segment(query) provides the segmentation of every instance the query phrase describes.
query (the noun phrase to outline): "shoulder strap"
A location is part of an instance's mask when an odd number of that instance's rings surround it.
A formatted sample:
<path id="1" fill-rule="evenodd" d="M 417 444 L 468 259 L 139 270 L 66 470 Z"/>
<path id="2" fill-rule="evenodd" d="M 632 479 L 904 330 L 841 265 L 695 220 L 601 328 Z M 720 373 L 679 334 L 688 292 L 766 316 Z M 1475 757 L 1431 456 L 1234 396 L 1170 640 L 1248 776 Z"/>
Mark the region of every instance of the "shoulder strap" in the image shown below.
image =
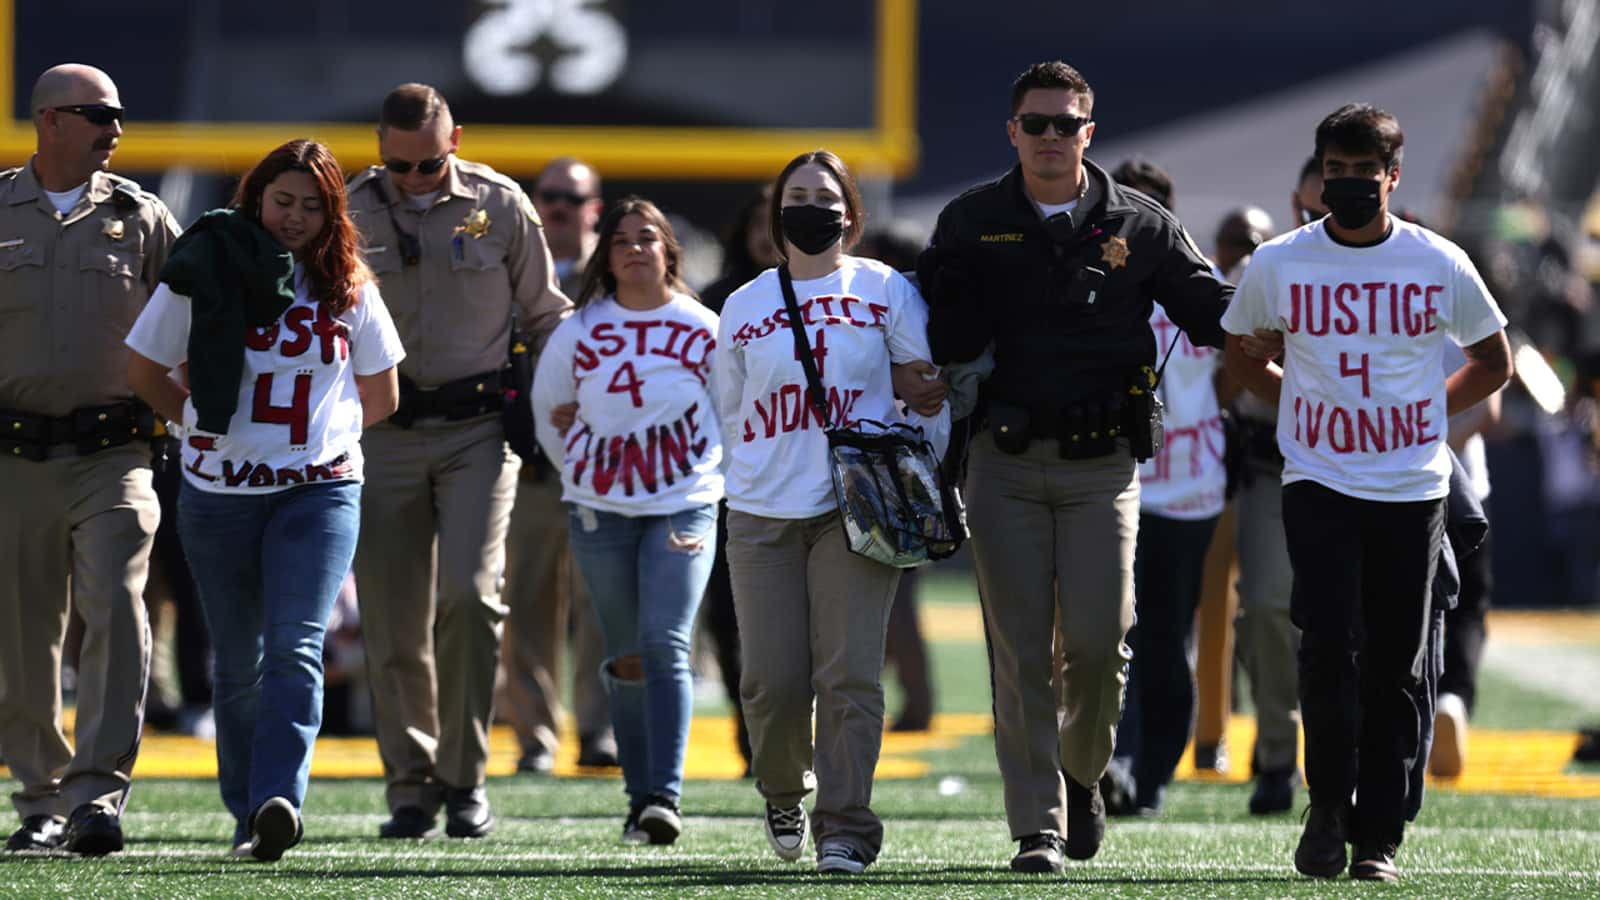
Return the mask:
<path id="1" fill-rule="evenodd" d="M 1166 366 L 1178 342 L 1181 338 L 1183 334 L 1183 328 L 1178 328 L 1164 355 L 1162 360 L 1154 375 L 1154 382 L 1152 389 L 1159 387 Z"/>
<path id="2" fill-rule="evenodd" d="M 810 346 L 805 333 L 789 269 L 786 263 L 778 266 L 778 274 L 790 325 L 794 338 L 796 355 L 801 363 L 807 379 L 808 396 L 813 406 L 817 411 L 825 427 L 830 427 L 826 397 Z"/>

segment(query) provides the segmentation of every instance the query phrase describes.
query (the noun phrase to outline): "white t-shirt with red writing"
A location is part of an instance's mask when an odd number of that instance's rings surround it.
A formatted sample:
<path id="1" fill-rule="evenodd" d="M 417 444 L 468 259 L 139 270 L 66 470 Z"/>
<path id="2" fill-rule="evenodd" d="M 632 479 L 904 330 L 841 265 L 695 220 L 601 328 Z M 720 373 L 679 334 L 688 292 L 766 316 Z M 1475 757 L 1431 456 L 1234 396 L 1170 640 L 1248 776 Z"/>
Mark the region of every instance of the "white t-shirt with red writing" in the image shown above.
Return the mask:
<path id="1" fill-rule="evenodd" d="M 561 462 L 564 501 L 626 516 L 665 515 L 717 502 L 723 495 L 722 442 L 711 384 L 712 355 L 718 324 L 717 315 L 691 296 L 677 294 L 664 306 L 644 311 L 628 309 L 609 296 L 592 302 L 568 317 L 552 334 L 541 355 L 531 391 L 537 436 L 548 457 Z M 563 437 L 549 421 L 554 406 L 577 402 L 577 420 Z"/>
<path id="2" fill-rule="evenodd" d="M 776 268 L 767 270 L 731 294 L 723 308 L 715 356 L 720 414 L 728 460 L 727 489 L 729 508 L 779 520 L 809 518 L 836 509 L 824 426 L 806 396 L 807 377 L 799 361 Z M 901 408 L 894 397 L 890 365 L 932 359 L 926 335 L 927 307 L 914 286 L 902 275 L 880 262 L 846 255 L 837 270 L 822 278 L 793 282 L 809 345 L 828 403 L 830 426 L 850 427 L 863 420 L 890 424 L 904 421 L 919 428 L 941 456 L 950 438 L 948 403 L 931 419 Z"/>
<path id="3" fill-rule="evenodd" d="M 185 477 L 196 488 L 214 493 L 261 494 L 322 481 L 359 481 L 362 477 L 362 408 L 354 376 L 375 375 L 395 366 L 406 354 L 375 282 L 365 284 L 360 302 L 335 318 L 309 295 L 309 279 L 302 266 L 295 267 L 295 300 L 270 328 L 247 328 L 243 370 L 237 405 L 225 436 L 198 430 L 192 399 L 184 404 L 182 455 Z M 157 288 L 125 340 L 131 350 L 172 369 L 186 361 L 192 313 L 191 299 L 162 284 Z"/>
<path id="4" fill-rule="evenodd" d="M 1447 420 L 1443 357 L 1446 339 L 1465 347 L 1495 335 L 1507 322 L 1469 258 L 1455 244 L 1420 226 L 1394 219 L 1392 233 L 1378 245 L 1351 248 L 1333 241 L 1321 220 L 1272 240 L 1258 249 L 1221 324 L 1229 333 L 1243 335 L 1261 327 L 1284 332 L 1286 361 L 1277 425 L 1278 443 L 1285 457 L 1284 484 L 1307 479 L 1353 497 L 1392 503 L 1446 497 L 1451 467 L 1446 450 Z"/>
<path id="5" fill-rule="evenodd" d="M 1172 345 L 1157 393 L 1164 405 L 1163 424 L 1166 439 L 1159 453 L 1139 465 L 1141 512 L 1182 520 L 1202 520 L 1220 515 L 1225 504 L 1226 472 L 1223 460 L 1225 441 L 1214 381 L 1221 355 L 1212 347 L 1194 346 L 1157 304 L 1150 321 L 1157 340 L 1158 352 L 1165 356 Z"/>

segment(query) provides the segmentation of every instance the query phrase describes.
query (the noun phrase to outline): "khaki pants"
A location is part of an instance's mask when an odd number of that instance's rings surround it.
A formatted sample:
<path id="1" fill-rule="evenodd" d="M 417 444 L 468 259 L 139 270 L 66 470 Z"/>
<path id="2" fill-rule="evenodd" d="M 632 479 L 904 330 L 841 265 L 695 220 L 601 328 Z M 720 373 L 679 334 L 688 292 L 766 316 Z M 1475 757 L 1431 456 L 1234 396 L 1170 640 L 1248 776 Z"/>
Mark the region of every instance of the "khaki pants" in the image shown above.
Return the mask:
<path id="1" fill-rule="evenodd" d="M 991 656 L 997 756 L 1004 785 L 1008 823 L 1014 839 L 1045 831 L 1066 834 L 1064 769 L 1078 783 L 1091 786 L 1102 776 L 1112 755 L 1130 651 L 1123 641 L 1134 620 L 1132 571 L 1139 513 L 1139 486 L 1134 462 L 1125 450 L 1093 460 L 1062 460 L 1054 440 L 1037 441 L 1021 456 L 1001 453 L 986 432 L 973 442 L 967 481 L 969 522 Z M 1063 635 L 1063 716 L 1058 723 L 1051 679 L 1053 623 L 1058 614 Z"/>
<path id="2" fill-rule="evenodd" d="M 434 813 L 442 802 L 442 787 L 472 788 L 484 782 L 502 623 L 507 611 L 502 602 L 504 551 L 519 462 L 505 443 L 498 415 L 461 422 L 422 420 L 412 430 L 379 423 L 362 436 L 366 465 L 355 573 L 380 752 L 384 764 L 390 810 L 412 805 Z"/>
<path id="3" fill-rule="evenodd" d="M 728 557 L 744 665 L 739 693 L 751 738 L 756 785 L 769 804 L 780 808 L 796 806 L 815 787 L 812 829 L 818 845 L 827 838 L 848 841 L 869 861 L 876 859 L 882 843 L 883 824 L 870 807 L 873 778 L 882 743 L 885 699 L 881 681 L 888 619 L 900 572 L 848 551 L 836 512 L 795 520 L 772 519 L 729 510 Z M 815 701 L 815 745 L 811 730 Z"/>
<path id="4" fill-rule="evenodd" d="M 509 609 L 503 644 L 504 700 L 501 713 L 511 724 L 524 754 L 540 749 L 556 754 L 563 712 L 561 702 L 562 651 L 571 622 L 574 658 L 573 697 L 578 733 L 582 738 L 610 733 L 609 713 L 599 671 L 604 659 L 603 645 L 589 593 L 571 558 L 559 472 L 546 469 L 543 480 L 535 480 L 530 467 L 525 466 L 519 478 L 506 551 L 507 575 L 505 601 Z"/>
<path id="5" fill-rule="evenodd" d="M 65 815 L 86 802 L 119 814 L 126 800 L 141 734 L 151 641 L 142 597 L 147 578 L 149 555 L 159 518 L 146 443 L 137 442 L 88 456 L 64 456 L 37 463 L 10 457 L 0 458 L 0 543 L 6 558 L 0 569 L 0 747 L 22 789 L 12 798 L 19 815 Z M 69 746 L 62 729 L 60 670 L 69 609 L 69 601 L 85 625 L 79 658 L 75 747 Z"/>
<path id="6" fill-rule="evenodd" d="M 1241 658 L 1248 677 L 1257 717 L 1257 735 L 1254 756 L 1257 772 L 1291 772 L 1298 764 L 1299 717 L 1298 674 L 1299 629 L 1291 622 L 1290 603 L 1293 581 L 1282 517 L 1281 465 L 1251 459 L 1245 463 L 1252 468 L 1253 481 L 1240 489 L 1236 503 L 1238 510 L 1237 541 L 1240 576 L 1238 587 L 1240 607 L 1237 629 Z"/>

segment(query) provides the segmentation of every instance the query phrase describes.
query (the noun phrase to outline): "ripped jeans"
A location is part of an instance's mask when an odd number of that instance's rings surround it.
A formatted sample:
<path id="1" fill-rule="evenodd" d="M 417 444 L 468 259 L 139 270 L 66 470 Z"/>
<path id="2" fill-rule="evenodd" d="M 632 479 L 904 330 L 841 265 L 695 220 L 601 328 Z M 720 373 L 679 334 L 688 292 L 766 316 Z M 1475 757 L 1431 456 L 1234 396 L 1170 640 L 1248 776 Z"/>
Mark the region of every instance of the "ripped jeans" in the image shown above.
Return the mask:
<path id="1" fill-rule="evenodd" d="M 630 517 L 568 503 L 571 550 L 592 595 L 605 646 L 606 660 L 602 668 L 626 791 L 632 803 L 640 806 L 653 794 L 679 799 L 692 711 L 692 680 L 689 662 L 692 630 L 715 554 L 716 505 L 700 506 L 668 515 Z M 642 663 L 622 667 L 623 672 L 642 669 L 643 679 L 619 677 L 616 664 L 631 657 Z"/>

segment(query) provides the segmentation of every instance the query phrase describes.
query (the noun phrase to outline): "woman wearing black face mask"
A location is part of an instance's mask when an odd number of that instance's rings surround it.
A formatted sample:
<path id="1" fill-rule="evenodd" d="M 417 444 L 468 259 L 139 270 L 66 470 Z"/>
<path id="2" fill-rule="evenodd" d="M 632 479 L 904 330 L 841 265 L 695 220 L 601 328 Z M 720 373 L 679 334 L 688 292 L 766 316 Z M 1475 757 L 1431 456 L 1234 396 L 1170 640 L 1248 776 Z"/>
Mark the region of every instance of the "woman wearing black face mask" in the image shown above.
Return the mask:
<path id="1" fill-rule="evenodd" d="M 868 804 L 885 721 L 881 674 L 888 617 L 899 571 L 850 552 L 841 531 L 828 465 L 824 424 L 806 400 L 807 382 L 789 322 L 778 269 L 769 269 L 730 295 L 723 310 L 713 364 L 727 467 L 728 555 L 744 662 L 741 694 L 753 752 L 752 769 L 766 804 L 765 828 L 769 844 L 782 859 L 796 860 L 805 848 L 808 820 L 801 801 L 814 787 L 818 872 L 856 875 L 877 857 L 883 826 Z M 929 360 L 926 305 L 911 282 L 881 263 L 846 254 L 863 230 L 860 194 L 846 166 L 832 153 L 816 150 L 793 159 L 776 181 L 770 226 L 791 277 L 800 318 L 828 405 L 828 427 L 846 427 L 861 419 L 919 424 L 941 454 L 950 424 L 946 407 L 930 418 L 898 410 L 891 382 L 891 366 Z M 811 739 L 815 700 L 815 747 Z"/>

